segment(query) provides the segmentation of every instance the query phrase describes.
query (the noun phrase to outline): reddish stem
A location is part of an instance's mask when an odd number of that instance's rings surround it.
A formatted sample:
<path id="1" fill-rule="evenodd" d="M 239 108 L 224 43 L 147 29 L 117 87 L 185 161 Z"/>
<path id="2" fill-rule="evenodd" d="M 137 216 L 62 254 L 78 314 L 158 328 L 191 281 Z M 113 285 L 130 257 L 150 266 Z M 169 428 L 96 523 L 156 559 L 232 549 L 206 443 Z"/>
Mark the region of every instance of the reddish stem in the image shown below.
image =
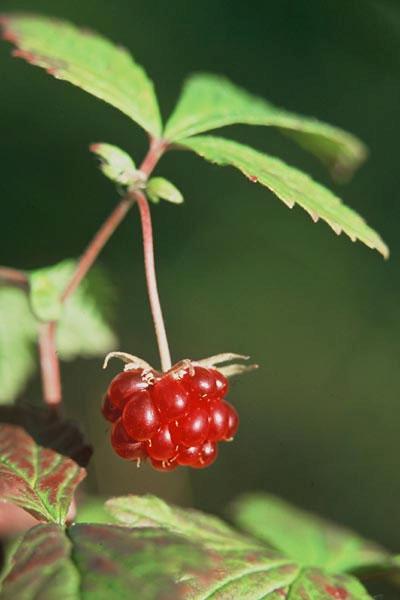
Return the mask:
<path id="1" fill-rule="evenodd" d="M 154 169 L 161 157 L 165 152 L 167 148 L 168 144 L 166 141 L 157 139 L 151 139 L 150 144 L 149 150 L 142 163 L 140 166 L 140 171 L 144 173 L 148 177 Z"/>
<path id="2" fill-rule="evenodd" d="M 61 295 L 61 301 L 65 302 L 75 291 L 92 266 L 95 261 L 109 239 L 124 218 L 134 202 L 134 199 L 128 195 L 122 199 L 100 228 L 90 243 L 81 257 L 74 273 L 71 279 Z"/>
<path id="3" fill-rule="evenodd" d="M 171 361 L 162 313 L 159 300 L 154 264 L 153 240 L 150 210 L 144 194 L 140 192 L 129 192 L 120 202 L 100 228 L 82 255 L 72 276 L 61 296 L 61 302 L 66 302 L 76 290 L 83 279 L 87 274 L 100 253 L 135 201 L 138 202 L 142 223 L 145 259 L 145 266 L 149 297 L 159 347 L 162 366 L 165 371 L 171 367 Z M 61 383 L 59 363 L 56 347 L 56 333 L 57 323 L 42 324 L 39 335 L 39 345 L 44 397 L 46 404 L 55 405 L 61 403 Z M 166 141 L 152 139 L 149 150 L 140 167 L 141 171 L 148 177 L 167 148 Z"/>
<path id="4" fill-rule="evenodd" d="M 43 395 L 45 403 L 52 406 L 58 406 L 61 402 L 62 396 L 60 370 L 59 362 L 56 345 L 56 322 L 42 323 L 39 329 L 39 349 L 43 391 Z"/>
<path id="5" fill-rule="evenodd" d="M 24 287 L 28 285 L 28 279 L 26 275 L 21 271 L 14 269 L 6 267 L 0 267 L 0 278 L 12 284 Z"/>
<path id="6" fill-rule="evenodd" d="M 140 214 L 143 238 L 144 255 L 146 279 L 149 299 L 159 351 L 162 370 L 167 371 L 171 368 L 172 364 L 168 341 L 159 296 L 155 269 L 153 236 L 151 214 L 149 204 L 145 196 L 142 192 L 135 192 L 135 196 L 138 206 Z"/>

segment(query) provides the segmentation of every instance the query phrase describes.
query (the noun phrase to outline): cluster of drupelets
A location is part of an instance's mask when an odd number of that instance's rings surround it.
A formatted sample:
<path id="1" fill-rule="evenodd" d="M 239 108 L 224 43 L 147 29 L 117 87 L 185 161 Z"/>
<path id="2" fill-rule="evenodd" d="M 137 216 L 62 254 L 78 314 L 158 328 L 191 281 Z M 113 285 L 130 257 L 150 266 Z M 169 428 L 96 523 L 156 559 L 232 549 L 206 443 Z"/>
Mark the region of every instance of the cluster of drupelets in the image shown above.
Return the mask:
<path id="1" fill-rule="evenodd" d="M 179 466 L 187 466 L 195 468 L 205 468 L 214 462 L 218 453 L 218 442 L 232 440 L 238 428 L 239 418 L 235 408 L 224 399 L 228 391 L 228 382 L 225 376 L 215 368 L 207 368 L 189 363 L 164 374 L 140 368 L 132 368 L 121 372 L 112 380 L 103 403 L 103 416 L 112 423 L 111 442 L 116 453 L 125 459 L 139 462 L 149 458 L 154 468 L 164 471 L 170 471 Z"/>

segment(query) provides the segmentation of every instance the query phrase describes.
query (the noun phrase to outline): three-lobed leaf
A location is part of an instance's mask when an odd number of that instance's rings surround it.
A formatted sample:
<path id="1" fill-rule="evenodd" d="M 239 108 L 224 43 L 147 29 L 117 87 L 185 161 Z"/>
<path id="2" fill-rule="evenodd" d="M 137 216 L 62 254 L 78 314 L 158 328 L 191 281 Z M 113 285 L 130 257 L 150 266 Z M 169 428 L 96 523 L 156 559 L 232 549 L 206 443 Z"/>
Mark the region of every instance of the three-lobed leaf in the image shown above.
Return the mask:
<path id="1" fill-rule="evenodd" d="M 320 569 L 303 569 L 301 564 L 279 551 L 237 532 L 215 517 L 196 511 L 174 507 L 153 496 L 132 496 L 110 499 L 105 505 L 116 520 L 130 527 L 161 527 L 170 532 L 202 545 L 207 551 L 212 553 L 213 565 L 203 577 L 195 576 L 185 577 L 185 586 L 184 599 L 189 600 L 227 600 L 233 598 L 244 600 L 253 600 L 257 598 L 272 600 L 331 600 L 336 597 L 348 600 L 372 600 L 358 580 L 346 575 L 331 575 Z"/>
<path id="2" fill-rule="evenodd" d="M 183 588 L 180 579 L 200 570 L 206 563 L 207 558 L 204 552 L 191 543 L 158 529 L 131 529 L 121 526 L 77 524 L 69 528 L 67 532 L 54 525 L 38 525 L 25 534 L 11 557 L 0 595 L 1 600 L 8 598 L 22 598 L 29 600 L 40 598 L 64 598 L 70 600 L 121 600 L 125 598 L 139 598 L 143 600 L 177 600 L 182 597 Z"/>
<path id="3" fill-rule="evenodd" d="M 351 175 L 366 157 L 366 148 L 358 138 L 340 129 L 314 119 L 283 110 L 235 85 L 224 77 L 211 74 L 197 74 L 190 77 L 185 83 L 182 94 L 166 126 L 165 137 L 173 142 L 207 131 L 229 125 L 238 124 L 276 126 L 289 135 L 303 147 L 311 152 L 328 165 L 335 175 Z"/>
<path id="4" fill-rule="evenodd" d="M 37 445 L 31 437 L 21 428 L 9 425 L 0 425 L 0 498 L 10 502 L 24 509 L 39 520 L 61 524 L 65 522 L 75 489 L 86 475 L 86 471 L 77 465 L 74 461 L 51 450 Z"/>
<path id="5" fill-rule="evenodd" d="M 135 121 L 153 136 L 160 136 L 162 127 L 159 108 L 152 83 L 141 66 L 137 64 L 127 50 L 116 45 L 100 35 L 78 28 L 67 22 L 35 15 L 17 14 L 8 14 L 1 17 L 4 38 L 11 42 L 19 49 L 13 53 L 32 64 L 43 68 L 56 78 L 70 82 L 118 109 Z"/>
<path id="6" fill-rule="evenodd" d="M 23 290 L 16 288 L 0 287 L 0 403 L 6 403 L 11 401 L 21 393 L 35 369 L 35 353 L 34 344 L 36 337 L 37 325 L 29 307 L 28 300 Z"/>
<path id="7" fill-rule="evenodd" d="M 233 504 L 232 511 L 236 523 L 244 530 L 264 542 L 272 545 L 303 566 L 320 567 L 332 573 L 340 573 L 379 564 L 386 564 L 389 559 L 389 555 L 387 551 L 376 544 L 365 540 L 353 531 L 337 525 L 310 513 L 297 508 L 277 497 L 266 494 L 251 494 L 240 498 Z"/>
<path id="8" fill-rule="evenodd" d="M 240 171 L 253 182 L 257 182 L 268 188 L 291 209 L 296 203 L 309 213 L 313 220 L 323 219 L 339 235 L 342 231 L 348 235 L 352 241 L 360 240 L 369 247 L 378 250 L 386 259 L 389 254 L 388 248 L 379 235 L 367 225 L 365 221 L 354 211 L 342 203 L 340 199 L 327 189 L 313 180 L 307 175 L 276 158 L 262 153 L 240 143 L 213 136 L 198 136 L 178 141 L 179 145 L 193 151 L 210 162 L 223 166 L 232 166 Z"/>

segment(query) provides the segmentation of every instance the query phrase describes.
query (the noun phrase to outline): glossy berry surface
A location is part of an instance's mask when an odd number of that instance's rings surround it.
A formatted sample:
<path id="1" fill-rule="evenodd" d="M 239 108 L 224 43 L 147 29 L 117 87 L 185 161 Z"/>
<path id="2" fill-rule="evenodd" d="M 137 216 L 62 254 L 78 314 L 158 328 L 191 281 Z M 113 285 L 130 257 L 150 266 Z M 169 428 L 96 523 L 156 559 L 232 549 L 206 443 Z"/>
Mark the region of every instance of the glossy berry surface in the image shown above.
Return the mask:
<path id="1" fill-rule="evenodd" d="M 210 466 L 218 457 L 218 443 L 232 440 L 237 432 L 239 419 L 236 409 L 224 399 L 228 389 L 228 382 L 222 373 L 215 369 L 191 364 L 186 361 L 163 374 L 141 369 L 131 369 L 118 374 L 112 381 L 107 391 L 102 408 L 103 417 L 112 423 L 111 443 L 116 453 L 124 459 L 140 461 L 147 458 L 155 469 L 164 472 L 172 471 L 180 465 L 200 469 Z"/>

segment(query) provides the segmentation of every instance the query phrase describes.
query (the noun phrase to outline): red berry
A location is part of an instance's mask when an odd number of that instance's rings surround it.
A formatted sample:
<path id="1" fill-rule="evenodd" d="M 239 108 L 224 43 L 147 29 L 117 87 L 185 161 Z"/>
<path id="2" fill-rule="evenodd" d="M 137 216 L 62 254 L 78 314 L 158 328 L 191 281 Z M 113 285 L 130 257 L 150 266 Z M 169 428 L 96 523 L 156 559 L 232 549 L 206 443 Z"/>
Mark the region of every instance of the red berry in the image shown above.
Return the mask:
<path id="1" fill-rule="evenodd" d="M 146 457 L 145 449 L 143 444 L 132 439 L 127 433 L 123 426 L 121 418 L 113 426 L 111 437 L 111 443 L 116 453 L 123 458 L 130 460 L 136 460 L 145 459 Z"/>
<path id="2" fill-rule="evenodd" d="M 198 406 L 181 419 L 172 423 L 171 424 L 171 434 L 174 441 L 178 444 L 182 444 L 188 447 L 198 445 L 204 442 L 207 438 L 209 426 L 208 421 L 208 415 L 206 410 Z"/>
<path id="3" fill-rule="evenodd" d="M 146 390 L 149 386 L 147 382 L 142 377 L 143 370 L 139 369 L 133 369 L 126 371 L 120 372 L 112 381 L 109 387 L 108 393 L 111 403 L 122 410 L 127 401 L 139 392 Z"/>
<path id="4" fill-rule="evenodd" d="M 205 468 L 210 465 L 216 460 L 218 453 L 218 448 L 216 443 L 211 441 L 206 441 L 201 448 L 199 456 L 199 463 L 196 468 Z"/>
<path id="5" fill-rule="evenodd" d="M 207 437 L 208 440 L 213 441 L 223 440 L 228 429 L 230 412 L 226 403 L 219 400 L 212 400 L 208 406 L 209 422 L 209 431 Z"/>
<path id="6" fill-rule="evenodd" d="M 161 427 L 152 437 L 150 441 L 147 442 L 147 452 L 150 458 L 160 461 L 165 461 L 172 458 L 177 452 L 177 445 L 172 441 L 170 431 L 167 424 Z"/>
<path id="7" fill-rule="evenodd" d="M 190 390 L 194 394 L 202 398 L 213 396 L 217 392 L 216 382 L 214 374 L 215 370 L 208 369 L 203 367 L 195 367 L 193 375 L 189 374 L 185 376 L 183 380 L 185 384 Z"/>
<path id="8" fill-rule="evenodd" d="M 135 397 L 127 402 L 122 413 L 122 418 L 123 424 L 128 434 L 133 438 L 139 441 L 149 440 L 155 433 L 160 425 L 160 420 L 159 415 L 148 392 L 143 391 Z"/>
<path id="9" fill-rule="evenodd" d="M 102 413 L 106 420 L 107 420 L 113 423 L 114 422 L 121 416 L 121 412 L 119 408 L 116 407 L 111 403 L 108 395 L 106 395 L 103 402 L 102 409 Z"/>
<path id="10" fill-rule="evenodd" d="M 183 385 L 171 375 L 166 375 L 155 384 L 151 391 L 152 397 L 164 420 L 169 420 L 175 419 L 187 412 L 189 401 L 189 396 Z"/>
<path id="11" fill-rule="evenodd" d="M 233 439 L 238 429 L 239 425 L 239 417 L 237 412 L 235 408 L 228 402 L 224 402 L 228 409 L 228 427 L 224 437 L 224 439 L 229 441 Z"/>
<path id="12" fill-rule="evenodd" d="M 176 462 L 168 461 L 160 461 L 152 459 L 151 460 L 152 465 L 156 470 L 164 472 L 175 470 L 174 469 L 178 466 Z"/>
<path id="13" fill-rule="evenodd" d="M 202 446 L 193 446 L 189 447 L 181 446 L 178 451 L 177 460 L 178 464 L 182 466 L 196 466 L 199 461 L 199 454 Z"/>
<path id="14" fill-rule="evenodd" d="M 225 397 L 228 392 L 229 386 L 228 380 L 227 379 L 222 373 L 217 370 L 213 370 L 213 372 L 215 379 L 216 391 L 216 395 L 220 398 L 221 398 Z"/>

